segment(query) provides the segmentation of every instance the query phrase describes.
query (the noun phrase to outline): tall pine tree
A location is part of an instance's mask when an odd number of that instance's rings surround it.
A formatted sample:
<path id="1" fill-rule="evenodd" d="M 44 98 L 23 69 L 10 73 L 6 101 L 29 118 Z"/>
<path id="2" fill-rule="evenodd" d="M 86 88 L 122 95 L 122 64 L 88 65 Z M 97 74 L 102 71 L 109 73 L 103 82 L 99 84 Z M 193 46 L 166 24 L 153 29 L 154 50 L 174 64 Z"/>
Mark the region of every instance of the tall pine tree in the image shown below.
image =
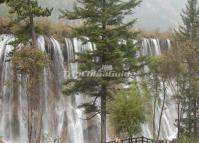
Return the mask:
<path id="1" fill-rule="evenodd" d="M 77 53 L 78 57 L 77 61 L 79 64 L 79 72 L 88 71 L 95 71 L 101 74 L 102 76 L 92 77 L 80 77 L 75 80 L 73 80 L 74 84 L 70 84 L 70 87 L 66 86 L 65 94 L 76 93 L 81 92 L 90 95 L 96 98 L 100 98 L 102 102 L 99 109 L 96 104 L 96 100 L 91 103 L 85 103 L 84 106 L 87 110 L 95 109 L 91 112 L 100 113 L 101 115 L 101 143 L 106 143 L 106 124 L 107 104 L 112 97 L 113 96 L 111 91 L 113 87 L 126 80 L 125 78 L 119 77 L 115 77 L 103 76 L 108 72 L 110 73 L 114 71 L 120 73 L 126 71 L 134 73 L 140 68 L 143 62 L 143 58 L 137 56 L 138 47 L 133 39 L 137 39 L 136 38 L 137 33 L 130 31 L 130 29 L 136 21 L 135 19 L 131 21 L 125 23 L 124 21 L 126 15 L 133 14 L 133 10 L 140 4 L 140 0 L 129 0 L 125 1 L 115 0 L 81 0 L 79 2 L 81 6 L 74 5 L 73 11 L 66 10 L 62 11 L 62 18 L 66 18 L 70 20 L 82 20 L 83 25 L 73 28 L 74 32 L 74 36 L 79 38 L 85 43 L 89 42 L 93 43 L 97 46 L 93 51 L 89 51 L 82 53 Z M 112 66 L 112 71 L 107 71 L 101 68 L 105 65 L 109 65 Z M 123 68 L 125 64 L 127 68 Z"/>
<path id="2" fill-rule="evenodd" d="M 198 82 L 199 82 L 197 77 L 198 75 L 199 65 L 197 61 L 199 56 L 199 42 L 198 44 L 199 38 L 199 14 L 198 1 L 196 0 L 188 0 L 187 3 L 186 8 L 181 14 L 183 25 L 179 26 L 179 28 L 176 32 L 175 37 L 176 43 L 178 50 L 182 53 L 181 56 L 182 60 L 181 62 L 186 65 L 187 69 L 186 74 L 186 78 L 183 78 L 183 83 L 187 83 L 185 87 L 183 87 L 184 92 L 183 90 L 184 95 L 183 100 L 181 99 L 182 104 L 183 118 L 181 119 L 181 123 L 177 124 L 183 126 L 179 130 L 180 133 L 188 136 L 192 136 L 197 137 L 198 135 L 198 125 L 199 127 L 198 118 L 199 120 L 198 113 L 199 108 L 198 103 L 199 95 L 198 91 L 199 87 L 198 86 Z"/>
<path id="3" fill-rule="evenodd" d="M 199 15 L 198 0 L 187 0 L 186 8 L 182 10 L 182 12 L 181 16 L 183 24 L 180 26 L 176 33 L 179 40 L 191 40 L 192 42 L 196 42 L 199 38 L 199 34 L 198 36 L 199 30 Z"/>

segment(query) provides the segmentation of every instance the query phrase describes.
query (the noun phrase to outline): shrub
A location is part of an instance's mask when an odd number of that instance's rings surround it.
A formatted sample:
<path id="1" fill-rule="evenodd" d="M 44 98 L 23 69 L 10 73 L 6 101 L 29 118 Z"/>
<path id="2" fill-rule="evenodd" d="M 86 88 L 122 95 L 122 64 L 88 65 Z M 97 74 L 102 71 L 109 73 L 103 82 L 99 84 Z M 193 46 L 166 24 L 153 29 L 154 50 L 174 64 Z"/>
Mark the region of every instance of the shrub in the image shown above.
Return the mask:
<path id="1" fill-rule="evenodd" d="M 140 126 L 141 123 L 145 122 L 146 118 L 146 110 L 145 106 L 146 104 L 146 100 L 145 95 L 140 92 L 137 86 L 134 86 L 129 89 L 125 91 L 121 91 L 118 93 L 116 93 L 114 101 L 111 104 L 111 121 L 117 133 L 128 133 L 129 136 L 135 135 L 135 134 L 139 133 L 140 129 L 141 129 Z"/>
<path id="2" fill-rule="evenodd" d="M 38 73 L 43 71 L 43 68 L 48 65 L 49 62 L 47 54 L 35 48 L 23 48 L 17 51 L 14 51 L 12 56 L 11 57 L 11 61 L 13 65 L 13 67 L 17 69 L 18 73 L 28 75 L 36 74 L 38 71 Z"/>

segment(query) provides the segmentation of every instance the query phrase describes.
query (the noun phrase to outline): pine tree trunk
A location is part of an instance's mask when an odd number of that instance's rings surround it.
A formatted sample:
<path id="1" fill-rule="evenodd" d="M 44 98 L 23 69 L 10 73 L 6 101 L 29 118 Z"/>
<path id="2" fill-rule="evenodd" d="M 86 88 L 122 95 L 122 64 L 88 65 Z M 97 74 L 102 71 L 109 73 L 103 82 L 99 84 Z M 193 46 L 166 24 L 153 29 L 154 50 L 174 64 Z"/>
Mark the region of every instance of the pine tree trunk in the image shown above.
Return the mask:
<path id="1" fill-rule="evenodd" d="M 104 85 L 102 88 L 101 103 L 101 143 L 106 143 L 106 88 Z"/>
<path id="2" fill-rule="evenodd" d="M 181 138 L 180 137 L 181 131 L 181 124 L 182 110 L 183 109 L 181 97 L 183 95 L 179 95 L 184 93 L 180 93 L 180 89 L 179 91 L 180 87 L 180 84 L 179 77 L 177 77 L 177 93 L 176 91 L 177 97 L 176 95 L 177 99 L 177 112 L 178 116 L 177 121 L 177 130 L 178 128 L 177 139 Z M 182 89 L 184 92 L 185 86 L 184 82 L 183 81 Z"/>
<path id="3" fill-rule="evenodd" d="M 20 136 L 19 135 L 19 123 L 18 110 L 19 100 L 18 85 L 17 72 L 16 68 L 13 68 L 14 72 L 13 70 L 13 96 L 12 103 L 13 101 L 12 105 L 13 103 L 12 123 L 13 124 L 12 127 L 12 135 L 16 137 Z"/>
<path id="4" fill-rule="evenodd" d="M 36 37 L 35 27 L 34 22 L 34 17 L 32 11 L 32 9 L 31 0 L 29 0 L 27 1 L 30 9 L 29 15 L 29 19 L 31 30 L 31 34 L 32 44 L 32 48 L 36 48 L 37 44 Z"/>
<path id="5" fill-rule="evenodd" d="M 188 133 L 187 133 L 190 138 L 192 135 L 192 128 L 193 130 L 192 125 L 192 117 L 191 115 L 192 111 L 191 107 L 192 109 L 192 103 L 193 105 L 192 100 L 192 93 L 193 95 L 192 88 L 193 85 L 191 80 L 192 78 L 192 73 L 191 75 L 192 71 L 193 68 L 191 64 L 189 63 L 191 63 L 188 59 L 188 66 L 189 80 L 188 79 L 189 86 L 187 94 L 188 102 L 188 107 L 187 111 L 188 111 L 187 115 L 188 121 L 188 127 L 187 125 L 188 129 Z"/>
<path id="6" fill-rule="evenodd" d="M 32 43 L 32 47 L 35 48 L 37 47 L 36 35 L 35 31 L 34 20 L 32 15 L 31 13 L 30 20 L 31 31 Z"/>
<path id="7" fill-rule="evenodd" d="M 28 86 L 27 91 L 27 98 L 28 114 L 28 137 L 29 143 L 34 143 L 33 138 L 33 94 L 34 92 L 33 85 L 34 87 L 33 80 L 32 76 L 29 77 L 29 82 L 27 86 Z"/>
<path id="8" fill-rule="evenodd" d="M 161 125 L 163 113 L 165 105 L 166 93 L 166 88 L 165 81 L 163 81 L 163 102 L 160 115 L 159 123 L 159 127 L 158 131 L 157 142 L 159 139 L 161 129 Z"/>
<path id="9" fill-rule="evenodd" d="M 158 92 L 158 87 L 157 83 L 158 85 L 157 80 L 156 82 L 155 89 L 156 87 L 154 101 L 153 114 L 153 139 L 155 139 L 156 133 L 156 125 L 155 121 L 156 115 L 156 107 Z M 154 79 L 156 80 L 158 79 Z"/>
<path id="10" fill-rule="evenodd" d="M 101 102 L 101 143 L 106 143 L 106 86 L 104 85 L 102 85 L 102 89 Z M 106 28 L 106 20 L 105 22 L 102 18 L 102 29 L 105 30 Z M 106 1 L 107 0 L 102 0 L 103 7 L 102 11 L 105 11 Z M 105 61 L 106 61 L 104 56 L 106 55 L 103 55 L 102 58 L 102 65 L 105 65 Z M 102 40 L 106 39 L 104 38 L 106 37 L 102 36 Z"/>

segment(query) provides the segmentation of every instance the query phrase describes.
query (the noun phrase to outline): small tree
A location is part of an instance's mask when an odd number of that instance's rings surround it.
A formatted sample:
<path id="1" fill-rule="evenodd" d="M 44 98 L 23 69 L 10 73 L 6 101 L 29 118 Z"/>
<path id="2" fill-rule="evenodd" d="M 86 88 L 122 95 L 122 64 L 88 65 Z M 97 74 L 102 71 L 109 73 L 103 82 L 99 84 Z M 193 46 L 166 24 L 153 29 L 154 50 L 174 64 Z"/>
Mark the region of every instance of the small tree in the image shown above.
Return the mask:
<path id="1" fill-rule="evenodd" d="M 147 102 L 146 93 L 142 91 L 135 85 L 134 85 L 129 89 L 117 92 L 116 93 L 115 97 L 114 95 L 114 100 L 112 101 L 110 106 L 111 110 L 110 115 L 112 124 L 115 129 L 117 133 L 128 133 L 129 137 L 131 137 L 134 135 L 135 135 L 141 131 L 141 123 L 143 123 L 146 121 L 146 117 L 147 113 L 146 106 Z"/>
<path id="2" fill-rule="evenodd" d="M 155 120 L 157 115 L 156 116 L 156 112 L 158 101 L 159 95 L 161 91 L 160 84 L 160 80 L 157 73 L 156 69 L 151 69 L 150 67 L 150 71 L 148 75 L 146 75 L 146 80 L 147 86 L 151 94 L 152 99 L 153 103 L 152 107 L 153 109 L 153 118 L 152 116 L 153 120 L 152 118 L 153 126 L 152 130 L 153 134 L 153 139 L 157 138 L 156 137 L 156 128 L 157 128 Z"/>
<path id="3" fill-rule="evenodd" d="M 152 78 L 155 84 L 153 85 L 152 85 L 153 92 L 152 92 L 154 99 L 154 109 L 153 113 L 154 115 L 153 120 L 154 132 L 153 134 L 155 138 L 155 127 L 156 127 L 154 119 L 155 119 L 155 112 L 158 97 L 161 95 L 163 96 L 162 104 L 160 113 L 158 129 L 157 138 L 158 141 L 159 139 L 161 128 L 161 126 L 162 118 L 165 106 L 167 91 L 167 82 L 169 78 L 172 71 L 172 61 L 169 59 L 168 59 L 166 55 L 162 55 L 158 57 L 155 57 L 151 58 L 151 61 L 149 65 L 150 73 L 151 73 L 150 75 Z M 155 91 L 153 88 L 153 87 L 155 87 Z"/>
<path id="4" fill-rule="evenodd" d="M 177 123 L 176 125 L 178 129 L 178 132 L 177 137 L 180 138 L 181 128 L 181 120 L 183 116 L 182 113 L 182 108 L 184 105 L 183 101 L 185 97 L 186 93 L 187 77 L 187 70 L 186 63 L 182 62 L 183 60 L 183 49 L 179 49 L 174 46 L 173 47 L 173 48 L 168 51 L 166 55 L 167 59 L 168 60 L 170 61 L 168 70 L 170 71 L 168 80 L 170 87 L 171 85 L 173 90 L 175 101 L 176 99 L 177 106 L 177 110 L 178 116 L 176 122 Z"/>
<path id="5" fill-rule="evenodd" d="M 11 58 L 11 60 L 13 67 L 17 74 L 20 74 L 27 78 L 27 83 L 26 87 L 27 93 L 27 117 L 28 131 L 28 135 L 29 143 L 39 143 L 40 141 L 41 129 L 42 116 L 34 113 L 35 109 L 37 109 L 40 104 L 44 104 L 42 102 L 38 100 L 40 95 L 39 95 L 37 91 L 39 89 L 35 89 L 35 86 L 39 84 L 43 70 L 48 64 L 49 63 L 48 56 L 47 54 L 35 48 L 36 49 L 30 48 L 24 48 L 19 50 L 15 51 Z M 38 119 L 38 125 L 35 124 L 35 116 L 40 116 L 37 118 L 41 118 L 41 119 Z M 38 135 L 33 137 L 33 132 Z"/>

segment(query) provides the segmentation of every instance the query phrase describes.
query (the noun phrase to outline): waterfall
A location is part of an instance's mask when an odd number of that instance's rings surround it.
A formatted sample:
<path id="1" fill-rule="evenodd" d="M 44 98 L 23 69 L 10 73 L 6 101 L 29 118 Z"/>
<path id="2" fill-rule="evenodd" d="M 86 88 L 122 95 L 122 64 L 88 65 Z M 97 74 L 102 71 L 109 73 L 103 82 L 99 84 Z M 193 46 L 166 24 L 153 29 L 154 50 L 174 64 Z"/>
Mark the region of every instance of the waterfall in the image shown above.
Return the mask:
<path id="1" fill-rule="evenodd" d="M 166 139 L 164 138 L 171 140 L 177 137 L 177 129 L 175 126 L 175 121 L 177 118 L 177 110 L 176 104 L 173 97 L 174 93 L 172 86 L 168 83 L 167 85 L 166 104 L 163 113 L 161 127 L 160 138 L 162 139 Z M 154 56 L 158 56 L 162 54 L 160 53 L 163 53 L 168 50 L 171 46 L 170 40 L 162 40 L 164 41 L 157 39 L 143 39 L 142 44 L 142 53 L 145 55 Z M 152 123 L 147 123 L 143 125 L 142 126 L 142 135 L 144 135 L 146 137 L 153 138 L 152 127 Z M 156 133 L 158 132 L 159 120 L 160 115 L 161 111 L 161 104 L 158 104 L 157 108 L 156 109 L 156 116 L 155 120 L 156 128 Z M 163 99 L 163 97 L 164 96 L 160 95 L 160 101 L 164 100 Z"/>
<path id="2" fill-rule="evenodd" d="M 83 45 L 81 41 L 76 38 L 72 39 L 65 38 L 64 44 L 59 43 L 56 39 L 40 36 L 37 41 L 38 41 L 39 49 L 44 52 L 47 52 L 51 60 L 51 64 L 43 70 L 42 83 L 39 84 L 40 100 L 40 107 L 43 114 L 42 117 L 42 134 L 41 138 L 43 143 L 48 143 L 52 142 L 57 143 L 98 143 L 100 136 L 100 115 L 91 120 L 82 120 L 86 117 L 83 110 L 77 108 L 80 104 L 89 101 L 93 99 L 85 95 L 77 94 L 73 96 L 66 96 L 62 94 L 62 84 L 67 78 L 69 72 L 74 79 L 78 70 L 78 64 L 73 61 L 77 58 L 75 52 L 82 52 L 95 49 L 94 45 L 90 43 Z M 27 78 L 22 75 L 18 75 L 17 79 L 19 80 L 18 93 L 19 91 L 18 97 L 13 97 L 13 76 L 12 65 L 7 59 L 7 54 L 14 48 L 8 44 L 15 39 L 14 37 L 9 35 L 0 35 L 0 138 L 6 143 L 28 143 L 27 126 L 27 93 L 26 88 Z M 177 131 L 174 125 L 175 120 L 177 117 L 175 103 L 172 99 L 172 88 L 169 88 L 168 97 L 169 101 L 164 112 L 162 122 L 162 128 L 160 136 L 162 138 L 169 138 L 167 139 L 175 138 Z M 145 55 L 159 55 L 171 46 L 170 41 L 169 40 L 147 39 L 143 39 L 142 46 L 142 53 Z M 142 125 L 143 129 L 142 134 L 147 137 L 152 137 L 152 131 L 150 122 Z M 109 131 L 108 133 L 108 140 L 114 137 Z M 157 117 L 160 113 L 160 107 L 157 108 Z M 156 118 L 156 122 L 158 123 L 158 118 Z"/>

